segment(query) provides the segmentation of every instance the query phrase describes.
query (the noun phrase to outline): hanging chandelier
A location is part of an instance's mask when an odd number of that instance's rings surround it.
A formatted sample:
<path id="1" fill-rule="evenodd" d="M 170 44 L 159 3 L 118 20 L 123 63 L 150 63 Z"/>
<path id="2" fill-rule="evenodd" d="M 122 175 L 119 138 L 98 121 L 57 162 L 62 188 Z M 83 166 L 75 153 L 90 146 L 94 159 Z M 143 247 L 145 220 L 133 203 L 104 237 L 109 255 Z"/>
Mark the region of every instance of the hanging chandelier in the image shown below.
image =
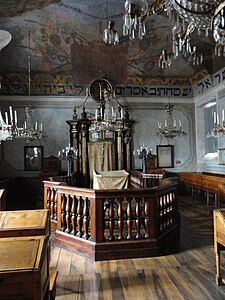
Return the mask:
<path id="1" fill-rule="evenodd" d="M 95 117 L 91 124 L 90 129 L 91 132 L 112 131 L 117 131 L 121 129 L 125 129 L 126 127 L 125 118 L 127 118 L 127 109 L 125 114 L 124 109 L 124 107 L 123 107 L 116 101 L 118 105 L 118 110 L 115 109 L 112 102 L 115 100 L 115 96 L 113 91 L 105 89 L 101 92 L 103 92 L 102 99 L 105 101 L 96 109 L 95 113 Z"/>
<path id="2" fill-rule="evenodd" d="M 30 49 L 31 51 L 30 42 L 30 32 L 29 30 L 28 39 L 29 45 L 28 50 L 29 48 L 28 59 L 28 89 L 29 105 L 25 108 L 25 112 L 26 118 L 24 122 L 23 127 L 19 128 L 18 129 L 18 133 L 16 137 L 20 139 L 23 139 L 27 143 L 31 142 L 35 140 L 40 140 L 44 138 L 43 131 L 43 124 L 38 124 L 38 122 L 34 122 L 33 113 L 34 115 L 34 108 L 31 107 L 31 58 Z"/>
<path id="3" fill-rule="evenodd" d="M 214 127 L 207 133 L 206 137 L 208 138 L 215 137 L 213 138 L 224 137 L 225 135 L 225 112 L 223 108 L 221 114 L 221 119 L 218 113 L 214 111 L 213 115 L 213 119 Z"/>
<path id="4" fill-rule="evenodd" d="M 17 112 L 14 110 L 13 112 L 12 106 L 9 106 L 9 116 L 7 110 L 5 113 L 5 121 L 0 110 L 0 144 L 2 141 L 11 140 L 12 140 L 13 137 L 17 136 L 18 132 L 17 123 Z"/>
<path id="5" fill-rule="evenodd" d="M 167 114 L 167 118 L 164 123 L 164 125 L 163 126 L 162 122 L 158 122 L 158 132 L 156 133 L 156 137 L 164 138 L 171 139 L 182 136 L 187 134 L 186 132 L 182 130 L 182 127 L 181 120 L 174 120 L 173 117 L 173 111 L 174 105 L 169 103 L 165 106 L 165 110 Z"/>
<path id="6" fill-rule="evenodd" d="M 133 38 L 137 37 L 141 40 L 146 34 L 145 22 L 144 19 L 146 18 L 148 11 L 148 1 L 146 0 L 126 0 L 125 3 L 125 11 L 123 23 L 123 35 L 125 36 L 129 36 L 130 39 L 135 39 Z"/>

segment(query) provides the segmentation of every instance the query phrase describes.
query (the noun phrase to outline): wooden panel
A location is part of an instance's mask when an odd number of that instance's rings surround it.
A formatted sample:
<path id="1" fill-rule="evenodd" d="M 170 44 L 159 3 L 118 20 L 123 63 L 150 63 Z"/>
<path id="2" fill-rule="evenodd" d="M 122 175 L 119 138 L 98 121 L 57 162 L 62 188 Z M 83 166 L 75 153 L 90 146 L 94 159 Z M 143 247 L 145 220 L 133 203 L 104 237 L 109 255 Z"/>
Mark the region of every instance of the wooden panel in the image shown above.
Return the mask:
<path id="1" fill-rule="evenodd" d="M 49 235 L 50 231 L 49 212 L 46 208 L 42 210 L 32 210 L 14 211 L 10 211 L 0 212 L 0 238 L 5 237 L 21 236 L 42 235 Z"/>

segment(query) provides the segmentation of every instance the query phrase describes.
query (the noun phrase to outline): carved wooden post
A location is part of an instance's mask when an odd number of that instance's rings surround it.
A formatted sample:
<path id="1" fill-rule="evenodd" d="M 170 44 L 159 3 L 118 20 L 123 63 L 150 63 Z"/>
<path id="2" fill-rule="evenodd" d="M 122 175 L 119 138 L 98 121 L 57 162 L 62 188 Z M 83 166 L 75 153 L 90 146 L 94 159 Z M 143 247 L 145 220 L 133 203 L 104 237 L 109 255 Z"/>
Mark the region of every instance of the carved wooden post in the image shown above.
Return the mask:
<path id="1" fill-rule="evenodd" d="M 82 237 L 86 239 L 90 238 L 89 237 L 88 231 L 89 225 L 89 201 L 87 197 L 86 198 L 84 201 L 83 216 L 83 221 L 84 233 Z"/>
<path id="2" fill-rule="evenodd" d="M 110 241 L 114 240 L 114 199 L 110 199 L 109 202 L 109 228 L 110 232 L 109 239 Z"/>
<path id="3" fill-rule="evenodd" d="M 64 196 L 66 197 L 66 208 L 65 206 L 66 214 L 65 218 L 66 220 L 66 228 L 65 232 L 69 233 L 71 230 L 70 226 L 71 227 L 70 223 L 71 225 L 71 203 L 70 199 L 71 200 L 69 195 Z"/>
<path id="4" fill-rule="evenodd" d="M 131 204 L 132 198 L 128 198 L 127 211 L 127 240 L 132 239 L 132 209 Z"/>
<path id="5" fill-rule="evenodd" d="M 77 200 L 76 196 L 73 196 L 72 200 L 71 211 L 71 225 L 72 227 L 71 234 L 75 235 L 76 233 L 76 227 L 77 219 L 76 215 L 77 209 L 77 204 L 78 200 Z"/>
<path id="6" fill-rule="evenodd" d="M 83 204 L 82 206 L 83 202 L 83 198 L 80 196 L 78 200 L 77 213 L 77 217 L 78 231 L 76 235 L 76 236 L 81 237 L 82 237 L 82 228 L 83 220 L 82 216 L 83 206 L 82 208 Z"/>
<path id="7" fill-rule="evenodd" d="M 123 235 L 123 216 L 122 203 L 123 199 L 118 199 L 119 203 L 118 208 L 118 240 L 122 240 L 124 238 Z"/>
<path id="8" fill-rule="evenodd" d="M 141 238 L 140 229 L 140 199 L 138 198 L 136 198 L 136 233 L 137 231 L 136 235 L 136 239 L 140 239 Z"/>
<path id="9" fill-rule="evenodd" d="M 65 200 L 65 195 L 61 195 L 61 229 L 63 232 L 66 228 L 65 215 L 65 204 L 66 198 Z"/>

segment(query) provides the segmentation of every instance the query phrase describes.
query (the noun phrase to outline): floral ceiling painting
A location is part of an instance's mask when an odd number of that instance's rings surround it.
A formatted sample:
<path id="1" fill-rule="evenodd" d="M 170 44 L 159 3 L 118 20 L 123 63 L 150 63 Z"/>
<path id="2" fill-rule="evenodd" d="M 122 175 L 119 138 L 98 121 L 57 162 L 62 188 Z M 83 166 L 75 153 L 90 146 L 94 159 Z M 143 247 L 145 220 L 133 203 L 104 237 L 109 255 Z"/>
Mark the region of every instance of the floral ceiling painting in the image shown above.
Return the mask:
<path id="1" fill-rule="evenodd" d="M 9 31 L 12 35 L 12 41 L 0 53 L 0 74 L 3 78 L 0 93 L 7 95 L 13 94 L 18 95 L 25 95 L 28 91 L 28 55 L 31 54 L 31 94 L 36 95 L 84 95 L 87 86 L 93 78 L 102 74 L 108 77 L 116 84 L 124 84 L 149 85 L 154 84 L 191 85 L 196 79 L 212 73 L 216 66 L 211 60 L 213 48 L 211 37 L 201 39 L 199 46 L 205 51 L 204 64 L 196 66 L 191 65 L 181 57 L 174 62 L 169 68 L 163 69 L 159 68 L 158 60 L 161 50 L 165 48 L 171 48 L 171 22 L 165 13 L 149 16 L 146 20 L 146 35 L 142 40 L 136 39 L 132 40 L 122 36 L 122 26 L 124 10 L 124 0 L 102 1 L 98 0 L 94 1 L 83 0 L 75 1 L 70 0 L 58 1 L 25 1 L 1 0 L 0 19 L 0 29 Z M 107 25 L 109 19 L 114 21 L 115 27 L 121 37 L 118 45 L 108 45 L 103 42 L 103 32 Z M 154 1 L 148 1 L 150 5 Z M 30 41 L 28 37 L 30 31 Z"/>

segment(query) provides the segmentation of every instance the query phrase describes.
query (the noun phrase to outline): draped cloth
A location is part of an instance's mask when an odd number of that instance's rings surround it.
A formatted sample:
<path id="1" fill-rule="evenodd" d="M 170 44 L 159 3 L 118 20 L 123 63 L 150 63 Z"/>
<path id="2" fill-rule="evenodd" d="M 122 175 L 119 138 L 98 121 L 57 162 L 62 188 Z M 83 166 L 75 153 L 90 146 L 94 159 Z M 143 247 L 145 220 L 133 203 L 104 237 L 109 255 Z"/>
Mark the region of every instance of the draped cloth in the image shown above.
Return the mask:
<path id="1" fill-rule="evenodd" d="M 124 170 L 119 170 L 117 171 L 105 171 L 99 172 L 93 171 L 93 189 L 127 189 L 128 187 L 128 179 L 129 173 L 128 173 Z"/>
<path id="2" fill-rule="evenodd" d="M 101 171 L 110 171 L 115 170 L 115 146 L 113 141 L 95 141 L 97 142 L 88 143 L 88 153 L 90 177 L 91 181 L 93 180 L 93 171 L 95 170 L 96 172 Z"/>

